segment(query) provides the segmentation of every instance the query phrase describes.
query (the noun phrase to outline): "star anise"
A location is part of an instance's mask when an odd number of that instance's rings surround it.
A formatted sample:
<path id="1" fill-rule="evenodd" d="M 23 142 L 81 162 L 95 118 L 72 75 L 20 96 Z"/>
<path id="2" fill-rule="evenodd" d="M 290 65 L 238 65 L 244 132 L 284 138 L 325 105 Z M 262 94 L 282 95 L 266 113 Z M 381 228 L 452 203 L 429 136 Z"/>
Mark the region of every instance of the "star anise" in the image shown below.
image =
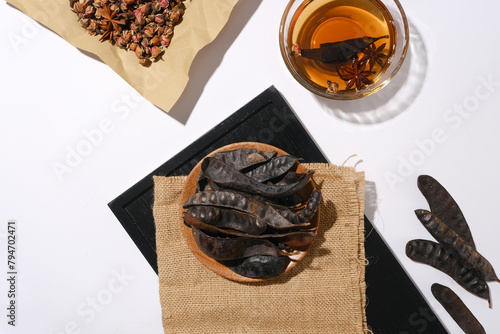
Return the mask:
<path id="1" fill-rule="evenodd" d="M 365 61 L 369 62 L 370 66 L 370 72 L 375 64 L 375 63 L 379 64 L 382 68 L 384 64 L 384 59 L 387 59 L 387 55 L 386 55 L 381 52 L 385 49 L 386 43 L 384 43 L 377 48 L 373 43 L 361 52 L 364 54 L 361 60 L 361 61 Z"/>
<path id="2" fill-rule="evenodd" d="M 104 31 L 103 35 L 100 39 L 100 41 L 109 40 L 110 42 L 114 42 L 115 36 L 117 33 L 121 32 L 122 29 L 120 25 L 125 25 L 126 21 L 120 16 L 122 15 L 117 15 L 118 11 L 113 11 L 107 3 L 105 6 L 104 4 L 100 13 L 102 17 L 100 27 Z"/>
<path id="3" fill-rule="evenodd" d="M 87 4 L 85 3 L 81 3 L 78 1 L 74 3 L 73 2 L 72 10 L 75 14 L 76 13 L 79 17 L 80 18 L 84 16 Z"/>
<path id="4" fill-rule="evenodd" d="M 372 83 L 371 79 L 367 78 L 370 75 L 376 73 L 372 71 L 365 71 L 367 62 L 360 61 L 357 59 L 353 59 L 351 67 L 347 66 L 341 66 L 341 69 L 346 73 L 344 74 L 338 73 L 341 79 L 347 82 L 346 88 L 344 89 L 349 90 L 355 85 L 356 89 L 359 90 L 364 86 L 362 85 L 368 85 Z"/>

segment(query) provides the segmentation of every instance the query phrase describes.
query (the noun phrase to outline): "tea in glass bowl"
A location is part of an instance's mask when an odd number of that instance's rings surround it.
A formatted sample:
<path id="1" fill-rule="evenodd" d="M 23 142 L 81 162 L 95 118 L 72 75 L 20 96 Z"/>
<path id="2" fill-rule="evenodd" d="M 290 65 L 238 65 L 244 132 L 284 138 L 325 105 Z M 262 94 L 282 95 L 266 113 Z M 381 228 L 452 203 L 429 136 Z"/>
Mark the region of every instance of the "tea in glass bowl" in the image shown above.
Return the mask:
<path id="1" fill-rule="evenodd" d="M 386 85 L 397 72 L 405 58 L 408 42 L 408 25 L 403 11 L 398 0 L 292 0 L 285 11 L 280 28 L 280 46 L 282 55 L 288 68 L 299 83 L 316 94 L 335 99 L 354 99 L 372 94 Z"/>

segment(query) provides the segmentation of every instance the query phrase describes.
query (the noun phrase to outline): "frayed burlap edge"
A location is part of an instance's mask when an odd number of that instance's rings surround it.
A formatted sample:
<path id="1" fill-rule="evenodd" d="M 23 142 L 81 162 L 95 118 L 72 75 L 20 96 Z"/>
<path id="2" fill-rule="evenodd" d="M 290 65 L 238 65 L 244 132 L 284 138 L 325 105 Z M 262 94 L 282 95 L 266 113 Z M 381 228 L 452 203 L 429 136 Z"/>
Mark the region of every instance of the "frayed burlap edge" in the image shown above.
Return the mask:
<path id="1" fill-rule="evenodd" d="M 364 172 L 356 172 L 354 167 L 339 166 L 325 163 L 303 163 L 304 168 L 310 171 L 313 171 L 318 174 L 324 171 L 342 175 L 347 172 L 356 175 L 354 180 L 356 185 L 359 213 L 358 237 L 359 257 L 359 268 L 358 277 L 353 278 L 359 280 L 359 288 L 360 296 L 359 300 L 360 304 L 360 309 L 362 310 L 363 328 L 364 332 L 368 334 L 374 333 L 368 328 L 366 316 L 366 292 L 365 269 L 368 264 L 365 254 L 364 218 L 365 180 L 365 176 Z"/>

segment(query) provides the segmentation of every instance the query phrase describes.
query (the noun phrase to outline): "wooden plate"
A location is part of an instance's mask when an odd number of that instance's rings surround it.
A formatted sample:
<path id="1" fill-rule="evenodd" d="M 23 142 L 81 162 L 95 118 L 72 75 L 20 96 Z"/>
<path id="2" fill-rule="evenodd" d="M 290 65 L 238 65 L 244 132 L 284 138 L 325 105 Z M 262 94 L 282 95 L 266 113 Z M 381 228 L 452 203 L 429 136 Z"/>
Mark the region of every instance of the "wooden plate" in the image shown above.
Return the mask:
<path id="1" fill-rule="evenodd" d="M 180 220 L 182 234 L 188 246 L 197 259 L 206 267 L 216 273 L 228 279 L 240 282 L 259 282 L 267 279 L 250 278 L 236 273 L 224 265 L 204 254 L 198 247 L 193 237 L 191 228 L 185 225 L 181 213 L 186 211 L 183 207 L 184 202 L 195 193 L 198 176 L 201 170 L 202 159 L 193 169 L 189 174 L 181 194 L 179 203 L 181 215 Z M 228 145 L 220 148 L 207 155 L 207 157 L 213 156 L 215 153 L 220 152 L 244 148 L 248 148 L 257 149 L 269 152 L 276 151 L 278 156 L 287 155 L 285 151 L 270 145 L 253 142 L 241 142 Z M 314 241 L 316 234 L 310 244 L 305 249 L 290 257 L 291 260 L 284 272 L 288 272 L 302 260 L 306 255 Z M 308 184 L 297 194 L 304 199 L 307 199 L 316 188 L 312 177 Z M 319 223 L 319 217 L 320 213 L 319 207 L 317 213 L 311 221 L 312 230 L 317 231 Z M 300 173 L 306 172 L 302 165 L 296 164 L 295 172 Z"/>

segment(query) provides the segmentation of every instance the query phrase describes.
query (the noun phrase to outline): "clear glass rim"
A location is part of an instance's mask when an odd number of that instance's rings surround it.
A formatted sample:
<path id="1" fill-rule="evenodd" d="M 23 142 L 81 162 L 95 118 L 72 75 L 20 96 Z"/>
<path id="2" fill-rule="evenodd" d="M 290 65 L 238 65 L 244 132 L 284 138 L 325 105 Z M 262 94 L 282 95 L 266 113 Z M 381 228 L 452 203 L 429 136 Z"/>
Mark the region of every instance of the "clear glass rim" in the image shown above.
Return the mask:
<path id="1" fill-rule="evenodd" d="M 290 0 L 286 7 L 281 19 L 279 29 L 279 42 L 281 54 L 286 66 L 294 78 L 306 89 L 315 94 L 329 99 L 342 100 L 354 100 L 374 94 L 387 85 L 398 72 L 405 60 L 409 43 L 409 27 L 406 15 L 402 6 L 398 0 L 391 0 L 396 4 L 403 23 L 404 39 L 402 53 L 395 66 L 386 78 L 380 82 L 378 82 L 376 86 L 371 86 L 369 89 L 347 94 L 333 94 L 318 90 L 298 74 L 296 70 L 288 59 L 288 51 L 285 45 L 285 38 L 286 40 L 285 32 L 286 22 L 293 5 L 298 2 L 308 1 L 306 0 Z"/>

